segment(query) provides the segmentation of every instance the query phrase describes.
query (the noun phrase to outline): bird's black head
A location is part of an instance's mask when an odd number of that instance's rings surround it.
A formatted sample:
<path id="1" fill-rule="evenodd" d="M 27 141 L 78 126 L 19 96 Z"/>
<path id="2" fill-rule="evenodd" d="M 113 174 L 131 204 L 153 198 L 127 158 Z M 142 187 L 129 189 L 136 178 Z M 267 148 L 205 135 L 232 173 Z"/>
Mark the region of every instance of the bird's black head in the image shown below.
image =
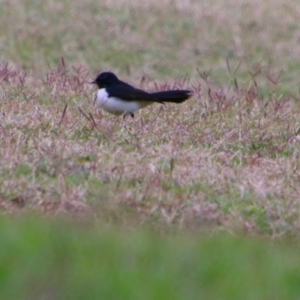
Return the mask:
<path id="1" fill-rule="evenodd" d="M 100 88 L 104 88 L 109 86 L 112 84 L 118 83 L 119 81 L 119 80 L 116 75 L 111 72 L 101 72 L 92 83 L 97 85 Z"/>

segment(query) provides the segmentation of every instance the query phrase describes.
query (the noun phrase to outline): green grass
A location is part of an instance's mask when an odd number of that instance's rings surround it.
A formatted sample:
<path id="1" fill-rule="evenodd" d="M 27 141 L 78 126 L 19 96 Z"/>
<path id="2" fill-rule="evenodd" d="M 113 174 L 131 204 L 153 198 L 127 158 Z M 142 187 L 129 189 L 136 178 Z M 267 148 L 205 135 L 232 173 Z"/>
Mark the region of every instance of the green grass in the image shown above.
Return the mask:
<path id="1" fill-rule="evenodd" d="M 285 94 L 297 93 L 299 61 L 298 25 L 299 13 L 296 0 L 282 1 L 253 1 L 249 2 L 228 0 L 211 3 L 186 1 L 182 3 L 177 1 L 171 4 L 167 1 L 152 0 L 145 3 L 134 1 L 97 2 L 93 0 L 69 2 L 64 0 L 55 5 L 51 0 L 40 3 L 19 0 L 13 3 L 7 2 L 2 4 L 0 10 L 1 60 L 6 60 L 27 70 L 32 69 L 36 75 L 41 76 L 47 71 L 57 65 L 62 56 L 72 65 L 84 65 L 94 74 L 108 69 L 118 71 L 123 75 L 129 74 L 136 80 L 144 76 L 161 80 L 169 77 L 180 78 L 187 76 L 197 76 L 197 69 L 203 72 L 209 70 L 214 81 L 221 85 L 227 81 L 228 69 L 225 62 L 227 58 L 231 67 L 230 73 L 246 86 L 251 80 L 250 73 L 258 72 L 263 78 L 266 74 L 271 78 L 282 71 L 280 91 Z M 238 72 L 232 72 L 240 64 Z M 276 26 L 281 19 L 280 26 Z"/>
<path id="2" fill-rule="evenodd" d="M 218 233 L 210 236 L 206 234 L 193 235 L 173 234 L 167 236 L 145 230 L 126 231 L 107 228 L 102 222 L 97 225 L 68 223 L 55 219 L 46 222 L 35 216 L 24 219 L 15 218 L 11 219 L 0 217 L 0 275 L 1 297 L 5 299 L 129 299 L 241 299 L 298 299 L 300 295 L 300 265 L 298 261 L 298 243 L 284 244 L 277 242 L 271 244 L 266 241 Z"/>

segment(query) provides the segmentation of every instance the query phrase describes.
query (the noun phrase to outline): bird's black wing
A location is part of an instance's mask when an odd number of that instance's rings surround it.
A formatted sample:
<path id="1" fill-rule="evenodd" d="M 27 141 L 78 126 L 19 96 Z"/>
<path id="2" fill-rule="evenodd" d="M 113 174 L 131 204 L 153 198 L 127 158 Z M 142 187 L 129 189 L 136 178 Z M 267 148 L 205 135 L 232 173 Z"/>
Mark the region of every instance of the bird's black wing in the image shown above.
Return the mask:
<path id="1" fill-rule="evenodd" d="M 154 96 L 142 90 L 138 89 L 135 88 L 127 84 L 123 83 L 122 83 L 120 84 L 119 84 L 107 87 L 106 90 L 109 96 L 110 97 L 114 97 L 119 98 L 126 101 L 134 101 L 138 100 L 139 101 L 143 101 L 158 102 L 158 99 Z"/>

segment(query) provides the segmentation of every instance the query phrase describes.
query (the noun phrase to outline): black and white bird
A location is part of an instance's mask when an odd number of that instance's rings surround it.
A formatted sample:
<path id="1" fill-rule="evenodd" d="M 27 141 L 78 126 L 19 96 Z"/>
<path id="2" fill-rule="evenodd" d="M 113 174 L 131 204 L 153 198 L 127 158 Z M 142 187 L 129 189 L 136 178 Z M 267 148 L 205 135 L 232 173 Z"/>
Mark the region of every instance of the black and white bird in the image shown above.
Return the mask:
<path id="1" fill-rule="evenodd" d="M 149 93 L 140 89 L 138 89 L 118 79 L 114 73 L 108 72 L 103 72 L 98 75 L 92 83 L 97 85 L 99 89 L 97 93 L 96 102 L 102 109 L 117 116 L 122 115 L 125 117 L 129 115 L 133 118 L 136 111 L 149 105 L 155 103 L 165 103 L 169 102 L 174 103 L 182 103 L 192 96 L 192 92 L 189 90 L 172 90 Z"/>

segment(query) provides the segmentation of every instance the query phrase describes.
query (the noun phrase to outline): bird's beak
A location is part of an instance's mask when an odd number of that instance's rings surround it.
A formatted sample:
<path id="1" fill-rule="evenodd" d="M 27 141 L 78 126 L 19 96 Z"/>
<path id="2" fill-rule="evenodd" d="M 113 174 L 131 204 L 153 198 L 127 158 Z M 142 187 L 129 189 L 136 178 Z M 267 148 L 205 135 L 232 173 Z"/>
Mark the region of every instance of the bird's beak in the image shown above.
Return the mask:
<path id="1" fill-rule="evenodd" d="M 95 79 L 94 81 L 90 82 L 90 84 L 96 84 L 96 83 Z"/>

